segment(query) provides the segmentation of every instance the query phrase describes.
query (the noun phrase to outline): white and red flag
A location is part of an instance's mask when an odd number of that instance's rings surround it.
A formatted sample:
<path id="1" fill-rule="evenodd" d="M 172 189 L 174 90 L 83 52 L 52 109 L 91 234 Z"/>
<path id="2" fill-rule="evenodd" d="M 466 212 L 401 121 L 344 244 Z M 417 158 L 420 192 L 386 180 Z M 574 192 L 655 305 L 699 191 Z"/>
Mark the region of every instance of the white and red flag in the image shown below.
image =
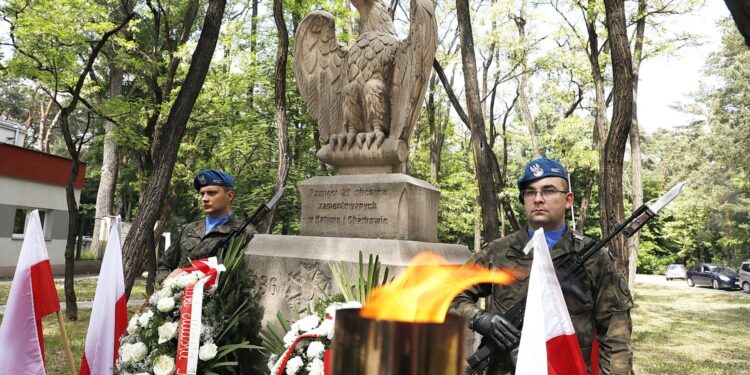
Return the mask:
<path id="1" fill-rule="evenodd" d="M 519 348 L 516 370 L 516 375 L 538 375 L 542 374 L 557 375 L 587 375 L 587 369 L 579 345 L 555 271 L 543 230 L 539 228 L 535 233 L 526 250 L 533 248 L 533 260 L 530 274 L 523 328 Z"/>
<path id="2" fill-rule="evenodd" d="M 113 220 L 101 267 L 86 338 L 85 349 L 81 362 L 80 375 L 94 374 L 99 375 L 112 374 L 120 343 L 120 336 L 125 332 L 128 323 L 127 316 L 127 298 L 126 300 L 122 257 L 121 220 L 119 216 Z"/>
<path id="3" fill-rule="evenodd" d="M 34 210 L 27 217 L 27 225 L 21 250 L 0 328 L 0 365 L 3 373 L 25 375 L 46 374 L 45 365 L 42 318 L 61 309 L 55 286 L 38 211 Z"/>

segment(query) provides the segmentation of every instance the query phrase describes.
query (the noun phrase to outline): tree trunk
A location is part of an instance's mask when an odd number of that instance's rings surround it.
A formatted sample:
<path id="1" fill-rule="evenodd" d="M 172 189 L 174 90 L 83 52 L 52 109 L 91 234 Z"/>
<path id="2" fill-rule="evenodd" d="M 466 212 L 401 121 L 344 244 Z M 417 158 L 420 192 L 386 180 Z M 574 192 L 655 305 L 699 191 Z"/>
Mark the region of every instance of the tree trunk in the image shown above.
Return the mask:
<path id="1" fill-rule="evenodd" d="M 499 224 L 497 199 L 493 177 L 493 171 L 490 165 L 491 150 L 486 139 L 477 75 L 477 67 L 475 57 L 473 35 L 468 0 L 456 0 L 456 8 L 461 48 L 462 63 L 469 120 L 468 124 L 471 130 L 475 170 L 479 193 L 479 201 L 482 213 L 483 235 L 485 243 L 491 241 L 499 237 Z"/>
<path id="2" fill-rule="evenodd" d="M 64 254 L 65 262 L 65 267 L 64 286 L 66 305 L 66 316 L 69 321 L 77 321 L 77 300 L 74 288 L 74 267 L 76 238 L 79 232 L 78 209 L 78 204 L 75 198 L 75 181 L 77 180 L 79 171 L 79 150 L 76 146 L 75 141 L 70 134 L 68 112 L 61 115 L 61 123 L 65 141 L 67 147 L 72 161 L 71 171 L 70 171 L 66 185 L 66 200 L 68 211 L 68 229 L 66 239 L 66 245 Z"/>
<path id="3" fill-rule="evenodd" d="M 604 187 L 606 180 L 604 175 L 605 165 L 605 140 L 607 136 L 608 127 L 607 112 L 607 106 L 604 85 L 605 85 L 604 78 L 600 64 L 599 57 L 599 53 L 598 35 L 596 29 L 599 13 L 599 6 L 596 0 L 588 0 L 587 6 L 581 5 L 581 9 L 586 16 L 585 21 L 587 31 L 588 43 L 587 58 L 588 56 L 592 74 L 592 79 L 595 91 L 595 103 L 596 113 L 593 132 L 593 145 L 598 150 L 599 160 L 599 177 L 598 181 L 599 193 L 600 226 L 602 230 L 603 235 L 607 233 L 608 223 L 605 200 Z"/>
<path id="4" fill-rule="evenodd" d="M 441 155 L 445 137 L 444 129 L 441 119 L 438 119 L 437 113 L 439 110 L 438 105 L 435 101 L 435 93 L 437 76 L 433 73 L 430 79 L 429 86 L 429 93 L 427 103 L 427 116 L 429 128 L 430 140 L 429 146 L 430 152 L 430 175 L 434 182 L 438 182 L 440 178 L 441 160 Z"/>
<path id="5" fill-rule="evenodd" d="M 94 226 L 91 245 L 91 250 L 94 251 L 100 260 L 104 254 L 104 245 L 106 241 L 100 242 L 100 228 L 105 216 L 112 215 L 113 204 L 118 164 L 117 147 L 113 133 L 115 129 L 115 124 L 105 119 L 104 124 L 105 135 L 104 133 L 103 155 L 100 180 L 97 194 Z M 116 98 L 121 94 L 123 78 L 124 74 L 122 69 L 111 63 L 110 66 L 110 83 L 109 94 L 110 98 Z M 107 232 L 105 238 L 109 237 Z"/>
<path id="6" fill-rule="evenodd" d="M 61 112 L 62 111 L 58 111 L 52 121 L 46 127 L 44 134 L 44 139 L 42 145 L 41 151 L 49 154 L 49 147 L 53 131 L 60 118 Z"/>
<path id="7" fill-rule="evenodd" d="M 48 127 L 47 121 L 53 105 L 55 102 L 55 100 L 51 98 L 45 108 L 40 106 L 41 113 L 40 114 L 37 139 L 38 137 L 39 149 L 43 152 L 48 152 L 48 142 L 45 146 L 45 135 L 50 127 L 51 129 L 51 122 Z M 30 126 L 32 114 L 34 112 L 30 111 L 30 115 L 28 120 L 28 124 L 27 129 Z"/>
<path id="8" fill-rule="evenodd" d="M 528 129 L 531 140 L 532 150 L 534 158 L 541 157 L 543 154 L 540 147 L 539 137 L 531 114 L 529 102 L 527 96 L 527 85 L 529 74 L 527 65 L 528 61 L 526 46 L 525 33 L 526 17 L 525 12 L 526 4 L 526 0 L 522 0 L 520 9 L 518 15 L 513 17 L 519 34 L 519 44 L 521 48 L 521 56 L 519 56 L 520 63 L 519 65 L 522 70 L 519 77 L 518 96 L 519 106 L 522 120 Z"/>
<path id="9" fill-rule="evenodd" d="M 613 76 L 613 115 L 605 146 L 603 169 L 601 175 L 600 197 L 604 197 L 605 209 L 605 215 L 602 219 L 603 223 L 603 233 L 608 233 L 611 229 L 609 220 L 619 223 L 624 220 L 623 197 L 622 183 L 623 179 L 623 164 L 626 145 L 633 118 L 633 100 L 632 61 L 625 20 L 624 0 L 605 0 L 606 20 L 609 36 Z M 622 235 L 615 237 L 610 244 L 610 252 L 615 256 L 615 266 L 623 277 L 628 277 L 628 270 L 629 254 Z"/>
<path id="10" fill-rule="evenodd" d="M 164 126 L 159 134 L 158 143 L 154 150 L 154 167 L 146 185 L 135 220 L 125 240 L 123 250 L 126 291 L 129 296 L 136 277 L 139 273 L 146 255 L 149 250 L 148 245 L 153 243 L 153 228 L 159 216 L 175 164 L 178 150 L 191 112 L 205 80 L 216 45 L 227 0 L 212 0 L 208 5 L 202 30 L 187 73 Z"/>
<path id="11" fill-rule="evenodd" d="M 289 150 L 289 137 L 286 110 L 286 77 L 289 39 L 284 17 L 282 0 L 274 0 L 273 7 L 273 14 L 277 29 L 279 44 L 277 48 L 275 75 L 275 93 L 274 97 L 275 111 L 275 121 L 277 125 L 278 149 L 279 154 L 278 169 L 276 178 L 274 184 L 274 192 L 284 187 L 286 183 L 291 165 L 291 158 Z M 270 211 L 261 226 L 260 233 L 270 233 L 272 229 L 274 219 L 278 205 L 275 205 Z"/>
<path id="12" fill-rule="evenodd" d="M 589 169 L 586 174 L 586 177 L 584 191 L 582 196 L 581 203 L 579 210 L 579 214 L 577 224 L 577 228 L 578 233 L 584 234 L 585 230 L 587 215 L 593 188 L 595 176 L 595 172 L 593 169 Z"/>
<path id="13" fill-rule="evenodd" d="M 250 57 L 250 66 L 255 66 L 256 57 L 257 53 L 257 40 L 258 10 L 259 0 L 251 0 L 251 14 L 250 37 L 250 48 L 251 52 Z M 254 95 L 255 79 L 253 79 L 248 90 L 248 109 L 249 113 L 254 113 Z M 258 77 L 255 74 L 254 77 Z"/>
<path id="14" fill-rule="evenodd" d="M 632 201 L 634 209 L 641 206 L 643 202 L 642 167 L 639 127 L 637 113 L 637 99 L 639 75 L 639 70 L 643 55 L 643 47 L 646 17 L 646 0 L 639 0 L 634 46 L 633 63 L 633 107 L 631 127 L 629 133 L 631 153 L 632 181 Z M 637 268 L 637 262 L 639 250 L 639 243 L 640 231 L 627 239 L 627 244 L 629 255 L 628 280 L 630 289 L 633 290 L 635 283 L 635 276 Z"/>

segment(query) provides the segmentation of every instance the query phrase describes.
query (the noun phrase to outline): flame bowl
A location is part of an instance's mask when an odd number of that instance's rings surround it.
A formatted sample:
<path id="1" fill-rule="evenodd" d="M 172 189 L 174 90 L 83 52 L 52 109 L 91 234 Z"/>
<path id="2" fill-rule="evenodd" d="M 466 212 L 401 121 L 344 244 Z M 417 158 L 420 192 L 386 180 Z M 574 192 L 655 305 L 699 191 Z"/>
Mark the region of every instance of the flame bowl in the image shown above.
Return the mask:
<path id="1" fill-rule="evenodd" d="M 453 375 L 464 374 L 464 344 L 466 337 L 466 329 L 464 321 L 456 315 L 449 314 L 444 323 L 412 323 L 393 321 L 380 321 L 359 317 L 359 309 L 345 309 L 336 311 L 332 358 L 332 375 L 356 374 L 361 375 Z"/>

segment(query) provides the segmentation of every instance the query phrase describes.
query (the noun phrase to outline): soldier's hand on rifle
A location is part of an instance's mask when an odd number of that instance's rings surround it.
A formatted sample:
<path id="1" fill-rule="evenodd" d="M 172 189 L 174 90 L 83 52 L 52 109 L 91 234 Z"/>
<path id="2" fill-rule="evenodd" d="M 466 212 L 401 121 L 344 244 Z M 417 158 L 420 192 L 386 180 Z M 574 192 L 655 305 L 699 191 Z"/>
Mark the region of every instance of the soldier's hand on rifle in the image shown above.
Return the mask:
<path id="1" fill-rule="evenodd" d="M 474 317 L 472 323 L 473 329 L 484 337 L 491 340 L 497 345 L 500 350 L 505 351 L 509 350 L 518 345 L 521 333 L 510 321 L 499 315 L 483 311 L 479 311 Z"/>

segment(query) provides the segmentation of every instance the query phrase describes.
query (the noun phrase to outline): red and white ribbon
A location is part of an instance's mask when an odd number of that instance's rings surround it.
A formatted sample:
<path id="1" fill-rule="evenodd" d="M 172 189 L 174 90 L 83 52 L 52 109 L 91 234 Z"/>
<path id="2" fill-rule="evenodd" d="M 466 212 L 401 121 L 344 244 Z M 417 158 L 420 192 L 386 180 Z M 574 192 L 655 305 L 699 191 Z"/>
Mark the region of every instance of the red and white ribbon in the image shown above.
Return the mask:
<path id="1" fill-rule="evenodd" d="M 196 375 L 200 342 L 202 310 L 204 289 L 213 290 L 217 286 L 220 273 L 225 270 L 224 266 L 218 263 L 216 257 L 211 258 L 192 261 L 192 267 L 182 269 L 186 272 L 191 273 L 199 271 L 206 275 L 193 285 L 184 287 L 180 315 L 177 352 L 176 353 L 176 375 Z"/>

